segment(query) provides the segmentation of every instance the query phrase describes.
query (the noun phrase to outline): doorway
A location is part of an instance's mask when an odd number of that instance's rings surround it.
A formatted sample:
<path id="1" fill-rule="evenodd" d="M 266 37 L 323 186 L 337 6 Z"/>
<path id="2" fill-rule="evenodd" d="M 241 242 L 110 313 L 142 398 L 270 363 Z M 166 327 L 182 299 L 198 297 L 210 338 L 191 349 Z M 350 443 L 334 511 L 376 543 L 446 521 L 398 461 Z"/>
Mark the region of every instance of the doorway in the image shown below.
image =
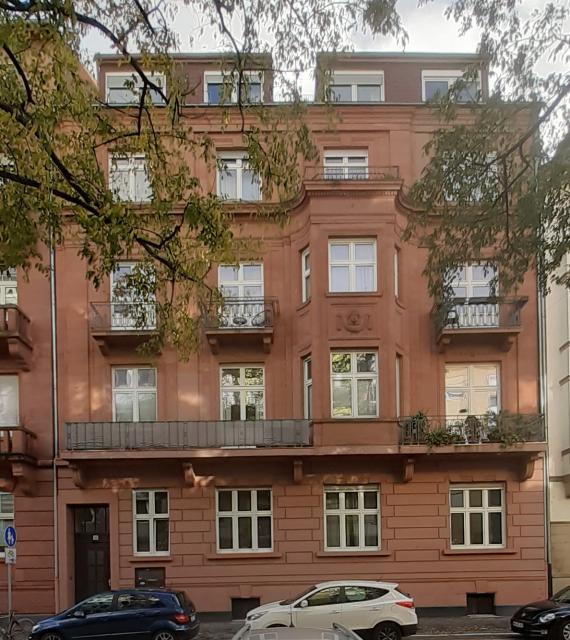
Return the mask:
<path id="1" fill-rule="evenodd" d="M 83 505 L 73 507 L 75 562 L 75 597 L 76 603 L 98 592 L 107 591 L 110 587 L 110 552 L 108 507 L 103 505 Z"/>

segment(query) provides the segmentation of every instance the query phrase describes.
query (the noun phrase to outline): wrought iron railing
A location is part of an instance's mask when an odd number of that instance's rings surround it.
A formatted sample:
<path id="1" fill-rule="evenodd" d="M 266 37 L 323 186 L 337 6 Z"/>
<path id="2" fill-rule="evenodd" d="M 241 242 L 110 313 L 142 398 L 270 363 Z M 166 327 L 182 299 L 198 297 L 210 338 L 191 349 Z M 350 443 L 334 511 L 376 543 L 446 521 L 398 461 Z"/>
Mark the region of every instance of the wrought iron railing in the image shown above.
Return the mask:
<path id="1" fill-rule="evenodd" d="M 309 181 L 352 181 L 356 182 L 367 181 L 399 180 L 399 166 L 393 166 L 377 167 L 349 166 L 335 167 L 329 166 L 315 172 L 315 169 L 307 169 L 305 179 Z"/>
<path id="2" fill-rule="evenodd" d="M 205 316 L 205 324 L 207 329 L 225 329 L 229 330 L 244 329 L 263 329 L 273 327 L 278 308 L 276 299 L 270 298 L 228 298 L 223 299 L 217 306 L 207 312 Z"/>
<path id="3" fill-rule="evenodd" d="M 20 310 L 17 305 L 8 304 L 0 306 L 0 337 L 15 337 L 19 338 L 28 344 L 31 344 L 30 335 L 30 320 L 27 315 Z"/>
<path id="4" fill-rule="evenodd" d="M 519 327 L 521 323 L 521 310 L 527 300 L 523 297 L 511 298 L 486 297 L 474 297 L 470 298 L 455 298 L 440 304 L 435 305 L 432 311 L 438 330 L 449 330 L 470 329 L 477 330 L 491 328 L 512 328 Z"/>
<path id="5" fill-rule="evenodd" d="M 538 414 L 517 414 L 505 412 L 501 412 L 497 414 L 442 416 L 430 416 L 420 413 L 399 419 L 400 433 L 400 444 L 406 445 L 427 444 L 439 446 L 453 444 L 474 444 L 491 443 L 514 444 L 518 442 L 545 442 L 545 429 L 543 416 Z"/>
<path id="6" fill-rule="evenodd" d="M 105 422 L 65 423 L 65 445 L 68 450 L 149 450 L 163 449 L 268 447 L 311 446 L 311 434 L 310 421 L 301 419 L 284 420 L 226 421 L 147 422 Z"/>
<path id="7" fill-rule="evenodd" d="M 107 302 L 103 303 L 91 303 L 90 316 L 90 325 L 91 331 L 151 331 L 155 330 L 157 325 L 156 310 L 156 305 L 152 303 L 126 302 Z"/>

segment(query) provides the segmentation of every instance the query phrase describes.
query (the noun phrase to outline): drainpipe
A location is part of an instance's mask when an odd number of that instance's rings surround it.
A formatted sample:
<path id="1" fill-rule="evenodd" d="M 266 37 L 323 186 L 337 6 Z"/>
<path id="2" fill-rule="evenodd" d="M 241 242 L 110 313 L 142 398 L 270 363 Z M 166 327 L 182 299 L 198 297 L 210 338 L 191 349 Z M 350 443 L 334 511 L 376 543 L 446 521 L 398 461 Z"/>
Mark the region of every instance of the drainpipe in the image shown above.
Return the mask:
<path id="1" fill-rule="evenodd" d="M 56 278 L 55 267 L 56 269 L 55 240 L 52 236 L 50 248 L 50 275 L 49 279 L 50 285 L 51 354 L 52 376 L 52 414 L 53 436 L 52 464 L 53 482 L 54 539 L 54 556 L 55 608 L 56 612 L 59 607 L 59 529 L 58 506 L 58 476 L 56 462 L 59 452 L 59 428 L 58 405 L 58 370 L 57 347 Z"/>

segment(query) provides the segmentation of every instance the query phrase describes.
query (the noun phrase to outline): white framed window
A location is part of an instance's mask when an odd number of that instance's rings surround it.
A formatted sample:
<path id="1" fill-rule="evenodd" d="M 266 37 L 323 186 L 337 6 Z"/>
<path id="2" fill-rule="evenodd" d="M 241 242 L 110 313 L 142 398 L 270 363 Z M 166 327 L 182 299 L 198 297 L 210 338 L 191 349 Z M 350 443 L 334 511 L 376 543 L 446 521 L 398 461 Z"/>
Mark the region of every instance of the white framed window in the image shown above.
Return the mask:
<path id="1" fill-rule="evenodd" d="M 0 271 L 0 305 L 16 305 L 18 301 L 17 288 L 17 272 L 15 268 L 11 268 L 4 271 Z"/>
<path id="2" fill-rule="evenodd" d="M 7 528 L 14 525 L 14 497 L 12 493 L 0 492 L 0 557 L 3 557 L 4 553 L 5 543 L 4 535 Z"/>
<path id="3" fill-rule="evenodd" d="M 428 101 L 444 97 L 452 86 L 465 74 L 460 70 L 440 70 L 422 70 L 422 101 Z M 469 82 L 460 92 L 457 97 L 457 102 L 470 102 L 477 101 L 481 84 L 480 73 L 478 79 L 473 82 Z"/>
<path id="4" fill-rule="evenodd" d="M 380 549 L 380 495 L 377 485 L 365 485 L 363 486 L 326 486 L 324 492 L 325 542 L 325 550 L 332 551 L 336 550 L 347 551 Z"/>
<path id="5" fill-rule="evenodd" d="M 169 496 L 167 490 L 135 490 L 133 494 L 133 536 L 134 554 L 139 555 L 169 555 Z"/>
<path id="6" fill-rule="evenodd" d="M 310 251 L 308 247 L 301 252 L 301 261 L 302 295 L 302 303 L 307 302 L 311 297 L 311 284 Z"/>
<path id="7" fill-rule="evenodd" d="M 324 175 L 325 179 L 334 180 L 366 180 L 368 177 L 368 152 L 364 150 L 326 150 L 324 157 Z"/>
<path id="8" fill-rule="evenodd" d="M 346 239 L 329 240 L 329 291 L 334 293 L 347 292 L 373 292 L 377 291 L 376 243 L 375 239 L 350 240 Z"/>
<path id="9" fill-rule="evenodd" d="M 479 416 L 491 413 L 497 413 L 500 409 L 500 368 L 498 364 L 490 363 L 479 363 L 475 364 L 449 364 L 445 366 L 445 408 L 447 416 Z"/>
<path id="10" fill-rule="evenodd" d="M 157 396 L 156 369 L 149 367 L 132 368 L 120 367 L 114 367 L 112 371 L 113 381 L 113 421 L 118 422 L 132 422 L 155 421 L 157 414 Z"/>
<path id="11" fill-rule="evenodd" d="M 265 401 L 264 370 L 263 366 L 247 365 L 243 366 L 227 365 L 220 368 L 220 386 L 221 420 L 263 420 L 265 415 Z"/>
<path id="12" fill-rule="evenodd" d="M 452 291 L 456 304 L 449 308 L 445 322 L 447 327 L 464 328 L 491 327 L 499 326 L 500 320 L 500 308 L 498 302 L 492 299 L 496 296 L 494 280 L 496 276 L 496 268 L 490 264 L 466 264 L 449 275 Z"/>
<path id="13" fill-rule="evenodd" d="M 248 328 L 265 326 L 268 318 L 263 293 L 264 284 L 263 263 L 241 263 L 236 265 L 220 265 L 218 269 L 218 285 L 223 296 L 224 301 L 219 311 L 219 328 Z"/>
<path id="14" fill-rule="evenodd" d="M 218 157 L 217 178 L 217 195 L 221 198 L 229 200 L 261 201 L 261 183 L 258 175 L 253 172 L 249 167 L 245 154 L 238 152 L 234 153 L 224 153 Z"/>
<path id="15" fill-rule="evenodd" d="M 143 300 L 129 287 L 127 278 L 133 275 L 138 267 L 137 262 L 119 262 L 111 273 L 110 280 L 111 326 L 112 330 L 131 330 L 135 329 L 148 330 L 156 328 L 156 308 L 154 295 L 146 295 Z M 150 278 L 153 274 L 145 274 Z"/>
<path id="16" fill-rule="evenodd" d="M 147 202 L 151 200 L 152 196 L 152 192 L 147 172 L 145 155 L 141 154 L 125 155 L 111 154 L 109 158 L 109 188 L 120 201 L 131 202 Z"/>
<path id="17" fill-rule="evenodd" d="M 402 412 L 401 401 L 402 378 L 403 364 L 403 359 L 401 355 L 397 353 L 395 361 L 395 395 L 396 413 L 396 417 L 399 418 Z"/>
<path id="18" fill-rule="evenodd" d="M 0 426 L 19 426 L 19 380 L 17 375 L 0 375 Z"/>
<path id="19" fill-rule="evenodd" d="M 303 399 L 304 417 L 308 419 L 312 418 L 312 360 L 310 355 L 302 358 L 303 386 Z"/>
<path id="20" fill-rule="evenodd" d="M 395 298 L 400 298 L 400 249 L 396 247 L 394 251 L 394 259 L 393 257 L 394 262 L 393 266 L 394 272 L 394 290 Z"/>
<path id="21" fill-rule="evenodd" d="M 364 71 L 353 71 L 349 72 L 332 72 L 329 88 L 331 101 L 336 102 L 380 102 L 384 101 L 384 75 L 383 71 L 379 71 L 371 73 Z"/>
<path id="22" fill-rule="evenodd" d="M 213 105 L 238 103 L 238 72 L 225 74 L 220 72 L 210 72 L 208 71 L 204 73 L 204 103 Z M 263 71 L 243 71 L 243 80 L 241 101 L 244 103 L 260 103 L 263 99 Z"/>
<path id="23" fill-rule="evenodd" d="M 378 352 L 366 351 L 333 351 L 331 355 L 331 417 L 336 418 L 363 418 L 376 417 L 378 413 Z"/>
<path id="24" fill-rule="evenodd" d="M 138 104 L 140 101 L 143 84 L 141 77 L 135 72 L 128 73 L 124 72 L 108 72 L 105 74 L 106 88 L 106 100 L 108 104 L 117 105 L 127 105 Z M 164 94 L 166 91 L 166 80 L 164 74 L 151 72 L 147 72 L 149 79 L 163 90 Z M 153 104 L 164 104 L 164 100 L 160 94 L 155 90 L 150 90 L 148 94 Z"/>
<path id="25" fill-rule="evenodd" d="M 451 548 L 479 548 L 483 547 L 496 548 L 505 546 L 505 496 L 504 487 L 500 485 L 488 486 L 466 485 L 468 486 L 451 486 L 449 495 L 450 509 Z"/>
<path id="26" fill-rule="evenodd" d="M 217 551 L 221 553 L 228 552 L 269 552 L 273 550 L 272 529 L 272 491 L 267 487 L 257 489 L 220 489 L 216 490 Z"/>
<path id="27" fill-rule="evenodd" d="M 454 272 L 451 276 L 451 285 L 453 289 L 453 294 L 455 298 L 487 298 L 495 296 L 495 292 L 493 287 L 492 282 L 496 275 L 496 268 L 490 264 L 466 264 Z"/>

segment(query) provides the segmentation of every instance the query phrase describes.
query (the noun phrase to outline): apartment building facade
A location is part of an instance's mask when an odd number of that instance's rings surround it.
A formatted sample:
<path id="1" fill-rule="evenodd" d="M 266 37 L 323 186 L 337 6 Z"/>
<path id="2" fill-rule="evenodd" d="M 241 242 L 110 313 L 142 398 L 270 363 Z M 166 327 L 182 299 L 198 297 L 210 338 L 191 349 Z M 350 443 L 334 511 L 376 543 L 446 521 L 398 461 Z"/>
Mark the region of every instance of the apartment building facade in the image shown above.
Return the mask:
<path id="1" fill-rule="evenodd" d="M 217 190 L 235 209 L 242 234 L 260 240 L 258 258 L 235 265 L 219 265 L 210 276 L 225 294 L 221 312 L 204 320 L 200 349 L 185 363 L 167 346 L 155 357 L 143 356 L 137 348 L 155 329 L 152 312 L 144 329 L 132 324 L 131 302 L 120 297 L 118 283 L 134 264 L 127 256 L 98 292 L 91 286 L 72 243 L 56 251 L 57 427 L 53 433 L 51 410 L 49 283 L 40 276 L 18 286 L 18 308 L 7 302 L 1 308 L 30 318 L 33 353 L 28 370 L 11 363 L 1 377 L 4 423 L 11 427 L 10 450 L 3 458 L 2 521 L 37 524 L 21 542 L 30 563 L 16 565 L 16 608 L 47 613 L 107 588 L 160 585 L 186 590 L 201 611 L 239 616 L 259 602 L 285 598 L 320 580 L 354 577 L 395 581 L 415 596 L 417 606 L 497 611 L 547 594 L 544 517 L 544 430 L 539 408 L 536 284 L 530 273 L 515 298 L 497 298 L 489 285 L 493 266 L 467 262 L 454 278 L 455 299 L 443 312 L 429 296 L 424 276 L 425 248 L 400 240 L 408 218 L 415 214 L 403 191 L 418 177 L 424 162 L 421 151 L 438 122 L 427 100 L 450 86 L 475 56 L 364 54 L 337 59 L 329 88 L 339 116 L 333 127 L 324 104 L 309 104 L 307 118 L 321 157 L 302 169 L 305 180 L 285 227 L 248 214 L 262 196 L 258 180 L 249 171 L 238 126 L 222 124 L 220 98 L 233 99 L 215 56 L 178 56 L 179 73 L 198 89 L 188 97 L 187 109 L 201 109 L 192 126 L 209 131 L 224 168 L 194 164 L 204 190 Z M 143 202 L 150 197 L 141 156 L 108 160 L 109 182 L 119 197 Z M 108 102 L 129 108 L 134 88 L 125 89 L 125 68 L 115 56 L 99 57 L 99 90 Z M 272 102 L 272 73 L 260 63 L 247 82 L 248 100 Z M 477 84 L 465 91 L 465 101 L 488 91 L 484 66 Z M 35 505 L 45 505 L 45 524 L 39 541 Z M 20 480 L 18 464 L 28 454 L 30 483 Z M 47 585 L 45 602 L 34 597 L 35 582 Z M 504 428 L 517 434 L 515 444 L 501 441 Z M 29 453 L 17 450 L 21 439 L 33 441 Z M 9 340 L 3 358 L 13 357 Z"/>

